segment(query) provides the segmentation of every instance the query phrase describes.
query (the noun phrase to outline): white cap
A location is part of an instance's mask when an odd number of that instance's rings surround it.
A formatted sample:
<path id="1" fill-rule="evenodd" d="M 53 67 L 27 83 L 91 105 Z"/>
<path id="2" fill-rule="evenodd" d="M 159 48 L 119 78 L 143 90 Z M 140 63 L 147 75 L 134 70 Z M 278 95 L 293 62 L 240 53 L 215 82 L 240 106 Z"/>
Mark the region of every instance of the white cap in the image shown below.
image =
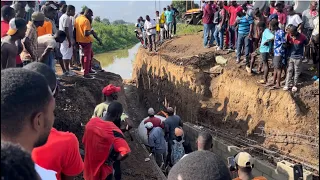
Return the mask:
<path id="1" fill-rule="evenodd" d="M 241 152 L 237 154 L 235 158 L 235 162 L 238 166 L 243 167 L 251 167 L 252 169 L 254 161 L 253 157 L 249 154 L 250 153 L 245 152 Z"/>
<path id="2" fill-rule="evenodd" d="M 148 115 L 155 115 L 155 112 L 153 108 L 149 108 L 148 111 Z"/>
<path id="3" fill-rule="evenodd" d="M 152 122 L 147 122 L 145 125 L 146 128 L 148 129 L 152 129 L 153 127 L 153 126 Z"/>

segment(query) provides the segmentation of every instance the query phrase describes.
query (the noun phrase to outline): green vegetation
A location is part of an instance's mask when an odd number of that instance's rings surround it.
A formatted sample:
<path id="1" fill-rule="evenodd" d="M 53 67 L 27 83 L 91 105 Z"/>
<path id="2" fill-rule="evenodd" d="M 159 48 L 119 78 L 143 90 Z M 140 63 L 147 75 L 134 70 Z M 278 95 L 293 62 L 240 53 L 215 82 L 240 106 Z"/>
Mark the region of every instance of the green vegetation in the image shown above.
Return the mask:
<path id="1" fill-rule="evenodd" d="M 203 30 L 203 26 L 201 25 L 193 25 L 181 24 L 177 24 L 177 35 L 181 35 L 194 34 L 199 32 Z"/>
<path id="2" fill-rule="evenodd" d="M 108 25 L 102 22 L 93 22 L 92 27 L 93 25 L 94 31 L 95 31 L 102 42 L 102 46 L 101 46 L 96 42 L 98 41 L 94 41 L 93 45 L 93 49 L 94 53 L 105 53 L 103 52 L 114 50 L 127 48 L 132 46 L 138 43 L 140 41 L 136 38 L 134 30 L 135 29 L 134 25 Z"/>

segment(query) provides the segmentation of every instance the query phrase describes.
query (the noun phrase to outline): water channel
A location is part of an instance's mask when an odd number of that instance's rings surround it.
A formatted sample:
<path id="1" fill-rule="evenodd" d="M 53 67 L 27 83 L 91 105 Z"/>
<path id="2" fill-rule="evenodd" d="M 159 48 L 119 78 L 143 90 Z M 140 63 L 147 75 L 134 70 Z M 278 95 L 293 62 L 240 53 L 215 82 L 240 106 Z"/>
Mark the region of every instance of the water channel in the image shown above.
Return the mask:
<path id="1" fill-rule="evenodd" d="M 132 75 L 133 65 L 133 63 L 136 57 L 136 54 L 140 46 L 140 43 L 129 49 L 127 49 L 112 51 L 106 53 L 98 54 L 94 56 L 101 64 L 101 66 L 104 70 L 108 72 L 112 72 L 118 74 L 123 78 L 121 79 L 131 79 Z"/>

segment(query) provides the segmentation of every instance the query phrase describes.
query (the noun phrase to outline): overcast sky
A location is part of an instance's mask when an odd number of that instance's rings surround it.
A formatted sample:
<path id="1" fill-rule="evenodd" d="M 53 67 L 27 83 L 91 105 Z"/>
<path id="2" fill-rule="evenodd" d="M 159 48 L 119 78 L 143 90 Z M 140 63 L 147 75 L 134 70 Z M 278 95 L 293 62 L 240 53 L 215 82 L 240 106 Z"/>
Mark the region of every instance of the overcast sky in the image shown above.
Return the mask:
<path id="1" fill-rule="evenodd" d="M 137 19 L 139 16 L 143 16 L 145 18 L 146 15 L 148 15 L 152 18 L 156 17 L 155 16 L 155 1 L 89 1 L 91 0 L 85 1 L 71 1 L 66 0 L 67 4 L 71 4 L 75 6 L 76 7 L 76 11 L 79 12 L 80 11 L 82 6 L 85 5 L 87 6 L 93 10 L 94 17 L 99 15 L 101 19 L 106 18 L 107 18 L 111 21 L 122 19 L 127 22 L 130 22 L 135 23 Z M 172 1 L 161 1 L 157 0 L 156 3 L 157 10 L 163 9 L 164 6 L 170 5 Z M 159 1 L 160 3 L 160 7 L 162 8 L 159 8 Z"/>

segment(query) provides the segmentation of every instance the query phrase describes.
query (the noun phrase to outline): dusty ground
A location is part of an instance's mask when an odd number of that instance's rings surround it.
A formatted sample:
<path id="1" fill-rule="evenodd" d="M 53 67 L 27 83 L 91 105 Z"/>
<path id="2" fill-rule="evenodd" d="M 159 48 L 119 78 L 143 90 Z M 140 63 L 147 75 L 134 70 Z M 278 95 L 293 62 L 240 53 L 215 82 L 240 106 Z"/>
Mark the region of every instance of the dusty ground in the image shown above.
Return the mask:
<path id="1" fill-rule="evenodd" d="M 261 145 L 273 150 L 280 151 L 284 154 L 296 156 L 303 161 L 307 161 L 318 165 L 318 148 L 306 143 L 317 144 L 317 140 L 309 140 L 315 137 L 319 137 L 319 87 L 311 79 L 314 73 L 307 70 L 311 65 L 304 64 L 299 91 L 294 94 L 281 90 L 272 90 L 257 83 L 263 75 L 248 75 L 243 64 L 235 64 L 235 53 L 223 52 L 217 52 L 212 48 L 203 48 L 201 34 L 200 34 L 177 37 L 164 43 L 157 54 L 146 53 L 143 49 L 138 52 L 134 70 L 139 90 L 140 98 L 145 101 L 146 106 L 155 107 L 156 111 L 162 109 L 166 104 L 175 107 L 178 114 L 186 121 L 201 125 L 217 127 L 243 137 L 249 137 L 255 140 Z M 218 75 L 204 72 L 216 64 L 215 57 L 219 55 L 227 59 L 228 63 L 224 68 L 222 74 Z M 266 133 L 263 137 L 254 133 L 261 133 L 260 127 L 264 127 Z M 271 64 L 270 80 L 273 69 Z M 309 137 L 299 137 L 304 134 Z"/>
<path id="2" fill-rule="evenodd" d="M 73 77 L 65 77 L 60 81 L 59 92 L 56 102 L 55 119 L 54 127 L 63 131 L 69 131 L 75 133 L 80 143 L 80 147 L 84 148 L 81 142 L 84 130 L 80 123 L 86 124 L 91 117 L 94 109 L 97 104 L 102 102 L 102 95 L 101 91 L 104 86 L 110 83 L 118 86 L 122 86 L 122 89 L 125 89 L 120 76 L 115 74 L 106 72 L 95 75 L 96 78 L 92 80 L 83 79 L 80 75 L 82 72 L 77 72 L 80 76 Z M 152 161 L 146 162 L 144 160 L 148 155 L 136 139 L 131 141 L 127 132 L 125 135 L 132 151 L 131 155 L 121 164 L 123 177 L 124 180 L 131 180 L 144 179 L 151 180 L 160 179 L 156 169 L 151 162 Z M 140 123 L 140 120 L 145 117 L 145 110 L 140 109 L 136 100 L 136 88 L 130 87 L 126 90 L 128 95 L 127 97 L 124 92 L 120 92 L 119 101 L 123 104 L 126 111 L 136 124 Z M 57 65 L 58 74 L 61 74 L 61 70 Z M 83 179 L 81 175 L 77 179 Z"/>

